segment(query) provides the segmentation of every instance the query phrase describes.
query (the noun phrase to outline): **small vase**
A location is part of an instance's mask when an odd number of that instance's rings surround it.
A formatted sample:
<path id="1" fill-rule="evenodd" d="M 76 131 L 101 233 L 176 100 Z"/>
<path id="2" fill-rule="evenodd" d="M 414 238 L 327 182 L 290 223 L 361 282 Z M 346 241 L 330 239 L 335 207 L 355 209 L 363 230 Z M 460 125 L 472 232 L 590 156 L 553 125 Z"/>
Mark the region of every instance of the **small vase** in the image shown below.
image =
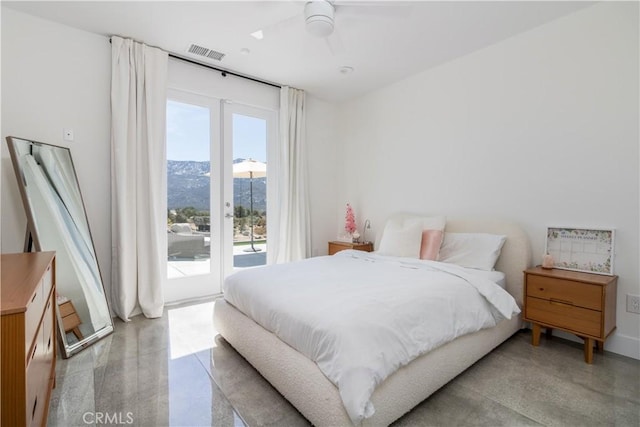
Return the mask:
<path id="1" fill-rule="evenodd" d="M 357 243 L 359 242 L 360 234 L 359 235 L 358 231 L 354 231 L 356 232 L 352 233 L 352 241 L 353 243 Z"/>

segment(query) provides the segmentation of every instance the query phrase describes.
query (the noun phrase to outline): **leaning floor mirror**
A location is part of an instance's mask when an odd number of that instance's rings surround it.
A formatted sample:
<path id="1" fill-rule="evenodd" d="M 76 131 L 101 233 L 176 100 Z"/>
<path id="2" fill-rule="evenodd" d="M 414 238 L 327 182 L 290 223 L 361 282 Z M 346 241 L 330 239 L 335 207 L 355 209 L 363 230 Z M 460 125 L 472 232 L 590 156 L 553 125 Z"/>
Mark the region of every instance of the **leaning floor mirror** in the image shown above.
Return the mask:
<path id="1" fill-rule="evenodd" d="M 56 251 L 57 318 L 61 340 L 62 356 L 67 358 L 114 331 L 113 324 L 97 260 L 84 205 L 69 148 L 62 147 L 9 136 L 7 140 L 9 150 L 27 217 L 27 232 L 25 250 L 29 250 L 32 242 L 37 251 Z"/>

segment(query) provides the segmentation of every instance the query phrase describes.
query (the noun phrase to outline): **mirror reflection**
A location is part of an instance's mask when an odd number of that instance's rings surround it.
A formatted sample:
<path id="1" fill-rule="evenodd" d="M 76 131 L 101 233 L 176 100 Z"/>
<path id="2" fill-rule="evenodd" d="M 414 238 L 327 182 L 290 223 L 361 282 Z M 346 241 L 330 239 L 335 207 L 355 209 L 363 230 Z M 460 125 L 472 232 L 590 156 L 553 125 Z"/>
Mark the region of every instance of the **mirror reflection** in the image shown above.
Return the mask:
<path id="1" fill-rule="evenodd" d="M 57 282 L 58 322 L 61 337 L 63 356 L 68 357 L 113 331 L 113 325 L 97 261 L 83 202 L 69 149 L 61 147 L 8 136 L 9 149 L 28 220 L 28 230 L 38 251 L 56 251 L 56 278 Z"/>

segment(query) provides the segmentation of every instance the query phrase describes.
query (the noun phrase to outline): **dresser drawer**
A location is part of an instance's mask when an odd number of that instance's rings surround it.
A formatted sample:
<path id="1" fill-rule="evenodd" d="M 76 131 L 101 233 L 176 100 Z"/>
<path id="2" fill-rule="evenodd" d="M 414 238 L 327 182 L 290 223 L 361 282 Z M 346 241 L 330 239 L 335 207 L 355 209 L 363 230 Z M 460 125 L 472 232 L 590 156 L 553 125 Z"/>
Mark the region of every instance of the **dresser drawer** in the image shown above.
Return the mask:
<path id="1" fill-rule="evenodd" d="M 46 396 L 47 385 L 40 381 L 38 384 L 33 387 L 27 389 L 27 411 L 26 415 L 27 425 L 37 427 L 44 425 L 42 422 L 45 416 Z M 43 369 L 38 369 L 38 375 L 42 375 L 44 373 Z"/>
<path id="2" fill-rule="evenodd" d="M 40 407 L 43 405 L 42 398 L 38 396 L 38 389 L 35 383 L 31 386 L 27 385 L 26 415 L 27 425 L 32 426 L 36 426 L 39 424 L 38 415 L 41 411 Z M 38 373 L 34 372 L 26 379 L 36 378 L 37 374 Z"/>
<path id="3" fill-rule="evenodd" d="M 526 304 L 526 320 L 542 323 L 565 329 L 575 333 L 588 335 L 601 338 L 601 324 L 602 314 L 601 312 L 561 303 L 532 297 L 527 297 Z"/>
<path id="4" fill-rule="evenodd" d="M 47 400 L 49 389 L 49 383 L 52 377 L 55 373 L 53 372 L 55 353 L 55 331 L 53 318 L 54 308 L 54 297 L 53 293 L 48 299 L 43 318 L 35 338 L 34 346 L 30 354 L 26 371 L 26 425 L 35 426 L 41 426 L 44 418 L 47 405 Z"/>
<path id="5" fill-rule="evenodd" d="M 53 266 L 49 265 L 42 279 L 42 292 L 43 298 L 47 299 L 51 291 L 53 284 Z"/>
<path id="6" fill-rule="evenodd" d="M 54 353 L 55 339 L 56 339 L 53 316 L 55 315 L 54 310 L 55 295 L 51 295 L 49 299 L 42 323 L 43 331 L 43 348 L 45 361 L 48 365 L 52 362 Z"/>
<path id="7" fill-rule="evenodd" d="M 602 311 L 603 307 L 603 303 L 602 286 L 587 284 L 573 281 L 534 275 L 527 275 L 527 295 L 546 300 L 554 300 L 593 310 Z"/>
<path id="8" fill-rule="evenodd" d="M 28 354 L 35 339 L 35 335 L 39 328 L 42 317 L 47 296 L 43 295 L 43 288 L 41 282 L 33 294 L 25 313 L 25 354 Z"/>
<path id="9" fill-rule="evenodd" d="M 39 425 L 42 420 L 44 400 L 43 392 L 46 391 L 47 386 L 46 382 L 48 378 L 46 370 L 44 340 L 44 329 L 40 328 L 36 337 L 36 342 L 29 359 L 26 371 L 26 422 L 27 425 Z"/>

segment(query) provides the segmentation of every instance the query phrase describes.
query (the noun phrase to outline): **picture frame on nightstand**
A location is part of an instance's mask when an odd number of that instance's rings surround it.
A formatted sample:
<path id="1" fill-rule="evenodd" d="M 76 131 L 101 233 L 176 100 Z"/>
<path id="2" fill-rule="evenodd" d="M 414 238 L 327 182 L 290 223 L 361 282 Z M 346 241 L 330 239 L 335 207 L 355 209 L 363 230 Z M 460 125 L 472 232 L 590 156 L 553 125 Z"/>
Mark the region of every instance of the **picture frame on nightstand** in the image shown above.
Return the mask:
<path id="1" fill-rule="evenodd" d="M 567 227 L 547 227 L 545 254 L 552 255 L 554 262 L 553 268 L 606 275 L 614 275 L 614 254 L 615 228 L 589 228 Z"/>

